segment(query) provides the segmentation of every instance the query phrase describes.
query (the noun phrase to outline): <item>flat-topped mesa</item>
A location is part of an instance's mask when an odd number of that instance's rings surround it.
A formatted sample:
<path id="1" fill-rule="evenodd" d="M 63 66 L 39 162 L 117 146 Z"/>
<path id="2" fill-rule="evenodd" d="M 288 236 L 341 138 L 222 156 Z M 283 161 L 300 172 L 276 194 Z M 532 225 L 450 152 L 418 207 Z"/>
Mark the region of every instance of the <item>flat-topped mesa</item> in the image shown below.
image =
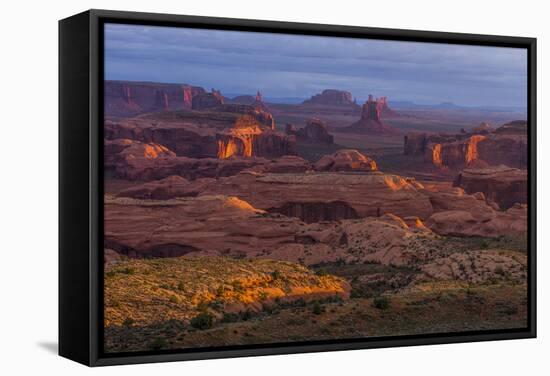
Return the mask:
<path id="1" fill-rule="evenodd" d="M 387 108 L 387 98 L 383 97 L 380 99 L 376 99 L 370 94 L 368 99 L 364 104 L 362 108 L 361 119 L 358 121 L 343 129 L 344 131 L 373 134 L 388 134 L 395 133 L 394 129 L 382 121 L 381 117 L 383 109 Z"/>
<path id="2" fill-rule="evenodd" d="M 350 92 L 346 91 L 331 89 L 325 89 L 322 93 L 314 95 L 309 99 L 303 102 L 304 105 L 323 105 L 344 106 L 348 106 L 357 107 L 357 105 L 354 101 Z"/>
<path id="3" fill-rule="evenodd" d="M 501 164 L 518 168 L 527 168 L 527 129 L 525 121 L 514 121 L 493 130 L 491 126 L 483 123 L 479 126 L 473 128 L 470 133 L 466 132 L 452 135 L 446 134 L 410 133 L 404 137 L 404 154 L 411 156 L 424 156 L 425 161 L 439 167 L 448 167 L 452 168 L 497 166 Z"/>
<path id="4" fill-rule="evenodd" d="M 317 118 L 312 118 L 307 121 L 306 127 L 300 129 L 296 129 L 292 124 L 286 124 L 286 129 L 285 127 L 286 134 L 295 136 L 298 142 L 309 143 L 334 144 L 334 140 L 333 136 L 329 133 L 326 124 Z"/>
<path id="5" fill-rule="evenodd" d="M 171 84 L 142 82 L 120 81 L 105 81 L 104 88 L 104 105 L 105 115 L 112 116 L 134 116 L 141 113 L 173 110 L 190 109 L 192 105 L 192 100 L 194 96 L 205 93 L 204 89 L 186 84 Z"/>

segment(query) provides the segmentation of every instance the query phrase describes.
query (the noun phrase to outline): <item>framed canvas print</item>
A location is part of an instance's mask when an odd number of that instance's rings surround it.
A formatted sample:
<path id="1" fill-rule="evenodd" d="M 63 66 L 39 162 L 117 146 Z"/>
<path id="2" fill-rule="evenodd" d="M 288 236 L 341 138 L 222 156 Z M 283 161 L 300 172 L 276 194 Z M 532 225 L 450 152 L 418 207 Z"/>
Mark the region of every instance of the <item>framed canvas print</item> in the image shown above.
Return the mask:
<path id="1" fill-rule="evenodd" d="M 494 36 L 91 10 L 60 21 L 60 197 L 59 354 L 87 365 L 104 365 L 535 337 L 535 218 L 536 40 L 529 38 Z"/>

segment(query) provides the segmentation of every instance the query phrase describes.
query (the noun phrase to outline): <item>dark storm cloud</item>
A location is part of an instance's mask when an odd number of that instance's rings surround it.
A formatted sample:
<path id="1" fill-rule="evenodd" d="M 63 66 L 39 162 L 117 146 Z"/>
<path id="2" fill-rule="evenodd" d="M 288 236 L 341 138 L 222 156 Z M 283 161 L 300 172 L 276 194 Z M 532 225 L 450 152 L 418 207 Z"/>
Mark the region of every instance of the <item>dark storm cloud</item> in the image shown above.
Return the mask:
<path id="1" fill-rule="evenodd" d="M 426 103 L 449 101 L 464 105 L 526 106 L 527 55 L 525 50 L 505 48 L 339 38 L 173 28 L 108 24 L 105 31 L 105 65 L 106 79 L 187 83 L 210 88 L 218 88 L 227 93 L 252 93 L 259 89 L 268 97 L 308 97 L 326 88 L 349 90 L 359 99 L 367 98 L 367 94 L 386 95 L 395 100 L 408 100 Z"/>

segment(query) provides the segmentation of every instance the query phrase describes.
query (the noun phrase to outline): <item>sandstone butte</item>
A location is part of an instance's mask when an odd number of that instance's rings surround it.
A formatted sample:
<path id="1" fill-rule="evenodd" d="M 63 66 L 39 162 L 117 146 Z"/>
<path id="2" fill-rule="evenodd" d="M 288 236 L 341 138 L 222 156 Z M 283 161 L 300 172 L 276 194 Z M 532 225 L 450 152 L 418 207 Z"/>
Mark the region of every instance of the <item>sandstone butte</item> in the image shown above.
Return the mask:
<path id="1" fill-rule="evenodd" d="M 500 165 L 501 166 L 490 167 L 482 169 L 466 169 L 459 173 L 454 181 L 454 185 L 461 187 L 468 193 L 482 192 L 486 198 L 498 204 L 500 208 L 507 209 L 511 207 L 516 203 L 527 204 L 527 170 L 522 170 Z"/>
<path id="2" fill-rule="evenodd" d="M 490 126 L 482 126 L 474 128 L 472 133 L 468 133 L 452 135 L 442 134 L 431 134 L 414 132 L 407 134 L 404 138 L 404 154 L 412 156 L 424 156 L 424 161 L 438 167 L 446 167 L 458 169 L 466 167 L 485 167 L 503 164 L 507 166 L 525 169 L 527 165 L 527 123 L 523 121 L 515 121 L 503 125 L 493 131 Z"/>
<path id="3" fill-rule="evenodd" d="M 368 99 L 362 107 L 361 119 L 347 127 L 341 129 L 341 131 L 348 132 L 364 133 L 369 134 L 379 135 L 395 133 L 395 129 L 383 122 L 382 117 L 383 111 L 386 113 L 393 113 L 387 105 L 387 101 L 386 97 L 376 99 L 370 94 Z"/>
<path id="4" fill-rule="evenodd" d="M 327 89 L 322 92 L 314 95 L 309 99 L 301 103 L 304 105 L 310 105 L 333 106 L 340 106 L 359 107 L 355 102 L 352 97 L 351 93 L 347 91 L 336 90 L 332 89 Z"/>

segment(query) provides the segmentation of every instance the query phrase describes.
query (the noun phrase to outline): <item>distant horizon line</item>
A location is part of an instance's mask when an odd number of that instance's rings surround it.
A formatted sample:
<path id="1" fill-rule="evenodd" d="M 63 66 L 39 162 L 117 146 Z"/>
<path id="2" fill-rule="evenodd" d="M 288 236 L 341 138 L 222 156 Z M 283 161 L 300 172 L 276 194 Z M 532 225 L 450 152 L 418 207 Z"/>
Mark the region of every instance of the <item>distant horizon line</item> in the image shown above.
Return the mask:
<path id="1" fill-rule="evenodd" d="M 459 108 L 476 109 L 504 109 L 527 112 L 527 105 L 511 105 L 507 106 L 489 105 L 470 105 L 462 104 L 450 101 L 432 102 L 420 102 L 409 99 L 391 99 L 391 97 L 385 95 L 377 96 L 375 95 L 376 99 L 384 96 L 388 97 L 388 102 L 396 104 L 406 104 L 421 107 L 435 107 L 445 105 Z M 204 86 L 181 82 L 170 82 L 143 80 L 113 79 L 104 79 L 104 82 L 125 82 L 147 84 L 177 85 L 181 86 L 200 87 L 208 92 L 213 89 L 220 90 L 222 95 L 228 98 L 232 99 L 239 96 L 250 96 L 254 97 L 257 93 L 234 93 L 227 91 L 224 95 L 224 91 L 218 88 L 212 88 L 208 89 Z M 358 104 L 366 102 L 368 98 L 355 97 L 351 91 L 343 89 L 331 88 L 326 88 L 309 96 L 295 96 L 291 95 L 283 96 L 273 96 L 265 95 L 264 91 L 257 89 L 266 99 L 273 99 L 277 100 L 286 99 L 291 99 L 304 101 L 310 99 L 315 95 L 319 94 L 326 90 L 333 90 L 351 93 Z M 276 104 L 298 104 L 296 103 L 290 103 L 280 102 Z"/>

